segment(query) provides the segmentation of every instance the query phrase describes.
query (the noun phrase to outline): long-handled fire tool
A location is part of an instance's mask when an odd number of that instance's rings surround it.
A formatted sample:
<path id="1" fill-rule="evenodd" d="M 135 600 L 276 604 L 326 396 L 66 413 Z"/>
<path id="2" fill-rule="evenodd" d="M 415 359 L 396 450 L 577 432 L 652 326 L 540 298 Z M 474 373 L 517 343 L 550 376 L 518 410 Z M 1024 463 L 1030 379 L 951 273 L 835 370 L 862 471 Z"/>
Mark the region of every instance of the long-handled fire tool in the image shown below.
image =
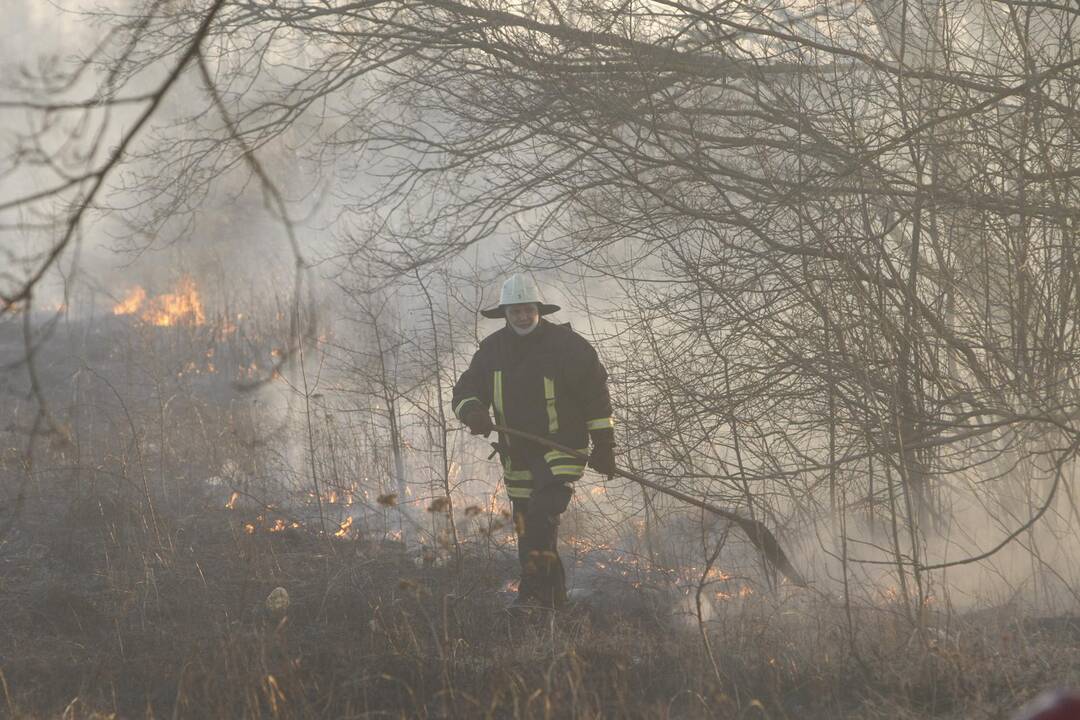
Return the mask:
<path id="1" fill-rule="evenodd" d="M 801 575 L 792 565 L 773 534 L 762 522 L 743 517 L 732 511 L 724 509 L 676 490 L 668 488 L 617 467 L 613 474 L 717 515 L 738 525 L 747 536 L 750 541 L 774 567 L 796 586 L 804 587 L 808 584 Z M 500 432 L 526 439 L 555 450 L 563 452 L 583 461 L 588 461 L 588 455 L 579 451 L 530 433 L 495 424 L 494 429 Z"/>

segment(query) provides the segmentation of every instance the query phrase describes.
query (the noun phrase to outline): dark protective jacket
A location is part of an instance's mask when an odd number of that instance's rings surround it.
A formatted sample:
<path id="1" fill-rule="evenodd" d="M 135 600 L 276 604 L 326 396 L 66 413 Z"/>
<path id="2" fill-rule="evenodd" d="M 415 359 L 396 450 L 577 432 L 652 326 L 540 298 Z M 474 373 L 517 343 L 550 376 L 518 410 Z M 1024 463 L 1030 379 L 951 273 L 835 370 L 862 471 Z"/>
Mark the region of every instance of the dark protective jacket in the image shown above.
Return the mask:
<path id="1" fill-rule="evenodd" d="M 587 451 L 590 432 L 595 442 L 613 438 L 613 421 L 606 372 L 593 347 L 567 324 L 558 325 L 541 318 L 537 327 L 529 335 L 519 336 L 509 327 L 503 327 L 482 341 L 469 366 L 455 385 L 452 402 L 455 415 L 460 419 L 472 402 L 493 409 L 496 423 L 544 437 L 571 448 Z M 557 479 L 574 480 L 582 475 L 585 466 L 581 460 L 523 439 L 500 434 L 500 454 L 509 495 L 513 498 L 529 498 L 533 479 L 528 467 L 530 461 L 542 456 Z"/>

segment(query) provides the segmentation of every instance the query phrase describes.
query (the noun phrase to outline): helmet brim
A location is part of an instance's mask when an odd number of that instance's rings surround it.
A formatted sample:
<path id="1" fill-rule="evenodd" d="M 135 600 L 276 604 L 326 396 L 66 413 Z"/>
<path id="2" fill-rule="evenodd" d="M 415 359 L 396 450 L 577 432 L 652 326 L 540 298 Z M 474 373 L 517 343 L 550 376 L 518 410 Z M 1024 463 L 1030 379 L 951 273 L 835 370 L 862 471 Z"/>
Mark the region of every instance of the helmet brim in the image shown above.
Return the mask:
<path id="1" fill-rule="evenodd" d="M 480 311 L 481 315 L 487 318 L 496 319 L 506 317 L 505 312 L 505 305 L 500 305 L 496 307 Z M 551 314 L 560 310 L 560 306 L 543 303 L 538 303 L 539 307 L 539 315 L 542 316 Z"/>

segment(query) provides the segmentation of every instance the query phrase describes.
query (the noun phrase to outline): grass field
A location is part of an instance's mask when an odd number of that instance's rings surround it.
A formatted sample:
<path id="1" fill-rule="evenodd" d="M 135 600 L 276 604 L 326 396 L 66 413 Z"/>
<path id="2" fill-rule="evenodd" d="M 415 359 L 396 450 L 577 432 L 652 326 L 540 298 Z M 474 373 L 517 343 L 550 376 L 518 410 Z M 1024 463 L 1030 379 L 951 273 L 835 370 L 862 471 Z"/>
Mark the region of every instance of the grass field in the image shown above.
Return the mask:
<path id="1" fill-rule="evenodd" d="M 893 594 L 869 586 L 847 607 L 835 585 L 816 583 L 808 589 L 713 583 L 701 607 L 691 584 L 666 582 L 683 557 L 656 544 L 661 572 L 643 572 L 641 558 L 611 548 L 601 561 L 580 550 L 591 546 L 594 496 L 584 491 L 564 521 L 563 544 L 574 584 L 575 604 L 553 617 L 516 620 L 504 611 L 518 569 L 508 528 L 492 506 L 482 511 L 455 497 L 461 558 L 445 543 L 432 558 L 388 531 L 400 516 L 379 497 L 395 490 L 372 430 L 323 417 L 315 433 L 296 433 L 212 371 L 204 337 L 197 334 L 125 335 L 112 326 L 99 331 L 77 328 L 57 337 L 38 369 L 54 413 L 68 422 L 64 432 L 25 434 L 37 419 L 34 403 L 11 404 L 0 465 L 0 714 L 13 718 L 822 718 L 1010 718 L 1017 707 L 1045 688 L 1080 685 L 1080 624 L 1063 612 L 1044 617 L 1018 603 L 989 601 L 956 608 L 939 600 L 913 615 Z M 439 538 L 440 487 L 417 487 L 412 522 Z M 212 360 L 247 369 L 253 349 L 217 345 Z M 289 607 L 275 612 L 265 601 L 280 586 L 289 594 Z M 671 528 L 656 528 L 677 551 L 687 549 Z M 319 477 L 325 504 L 315 508 L 311 476 Z M 357 494 L 354 509 L 331 503 L 348 493 Z M 80 364 L 77 357 L 94 357 L 99 370 Z M 18 357 L 18 337 L 11 337 L 11 357 Z M 761 568 L 751 555 L 748 574 Z"/>
<path id="2" fill-rule="evenodd" d="M 228 510 L 208 494 L 201 508 L 189 495 L 186 514 L 176 514 L 163 502 L 155 509 L 156 529 L 140 498 L 101 489 L 73 496 L 39 492 L 27 499 L 18 524 L 0 546 L 0 671 L 3 709 L 12 718 L 58 717 L 507 718 L 1007 718 L 1015 707 L 1043 688 L 1080 682 L 1080 626 L 1063 619 L 1035 619 L 1009 608 L 930 616 L 922 628 L 912 627 L 894 607 L 857 610 L 852 639 L 843 610 L 823 595 L 791 589 L 726 602 L 705 624 L 677 616 L 642 590 L 637 598 L 596 593 L 556 616 L 520 621 L 506 615 L 502 590 L 516 570 L 508 556 L 467 545 L 460 565 L 427 566 L 409 556 L 399 544 L 321 536 L 303 529 L 249 532 L 243 512 Z M 276 586 L 286 588 L 291 603 L 285 611 L 268 610 L 265 599 Z"/>

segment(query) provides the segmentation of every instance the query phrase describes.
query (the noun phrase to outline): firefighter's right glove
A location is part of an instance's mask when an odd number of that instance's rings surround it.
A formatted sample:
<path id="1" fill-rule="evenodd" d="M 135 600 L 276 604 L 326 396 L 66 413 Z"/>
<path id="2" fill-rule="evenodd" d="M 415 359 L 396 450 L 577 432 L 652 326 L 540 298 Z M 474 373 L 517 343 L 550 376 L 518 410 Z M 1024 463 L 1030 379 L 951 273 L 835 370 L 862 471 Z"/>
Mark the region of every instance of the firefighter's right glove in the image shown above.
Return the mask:
<path id="1" fill-rule="evenodd" d="M 615 461 L 614 444 L 609 442 L 603 442 L 595 445 L 594 446 L 588 460 L 588 466 L 600 473 L 607 476 L 609 480 L 614 476 L 616 465 Z"/>
<path id="2" fill-rule="evenodd" d="M 473 435 L 482 435 L 487 438 L 494 428 L 493 424 L 487 409 L 476 403 L 471 403 L 466 409 L 461 418 L 462 422 L 467 426 Z"/>

